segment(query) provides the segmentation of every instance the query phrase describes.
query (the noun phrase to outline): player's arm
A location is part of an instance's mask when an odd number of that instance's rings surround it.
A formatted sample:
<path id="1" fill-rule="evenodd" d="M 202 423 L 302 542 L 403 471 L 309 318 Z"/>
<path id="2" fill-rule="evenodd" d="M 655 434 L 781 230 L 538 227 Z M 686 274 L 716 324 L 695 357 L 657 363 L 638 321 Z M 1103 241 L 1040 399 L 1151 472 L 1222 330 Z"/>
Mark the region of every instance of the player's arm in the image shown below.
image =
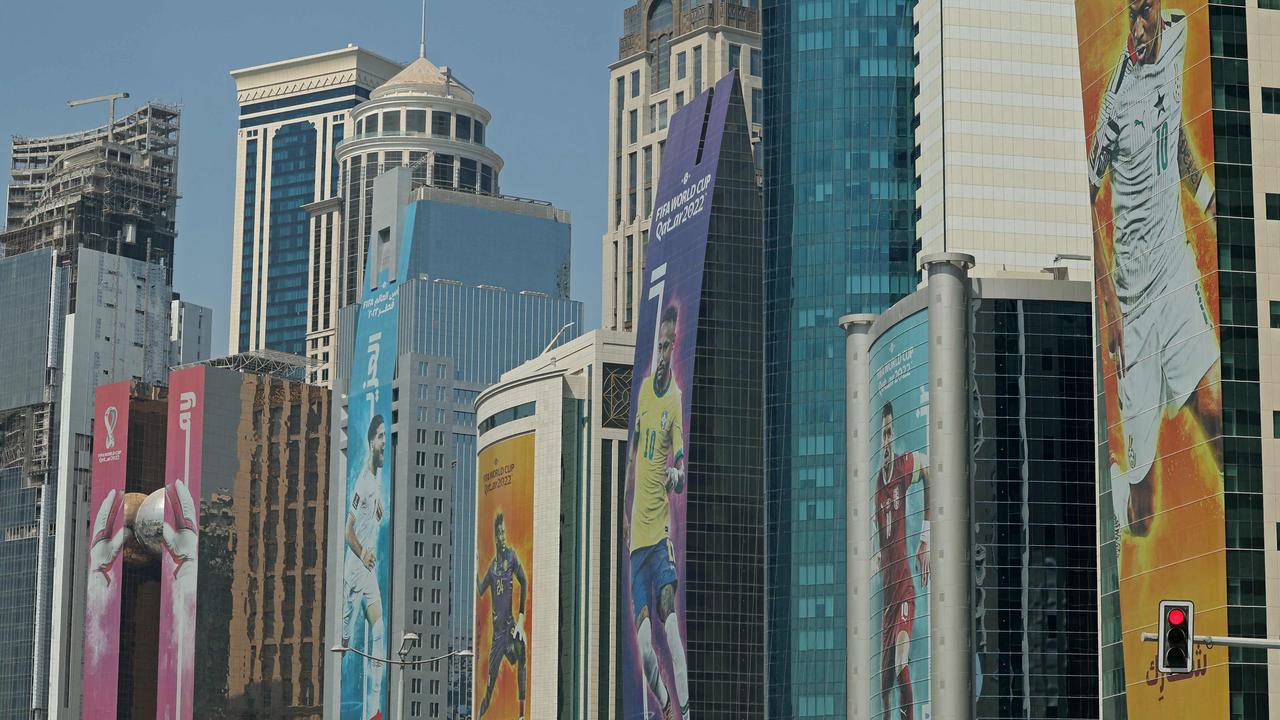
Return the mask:
<path id="1" fill-rule="evenodd" d="M 681 493 L 684 488 L 684 446 L 682 408 L 678 404 L 673 414 L 674 420 L 672 424 L 672 462 L 667 471 L 667 487 L 669 492 Z"/>
<path id="2" fill-rule="evenodd" d="M 363 557 L 363 549 L 355 533 L 354 526 L 354 512 L 349 512 L 347 518 L 345 537 L 348 546 L 357 557 Z M 358 495 L 353 498 L 352 510 L 358 502 Z"/>
<path id="3" fill-rule="evenodd" d="M 1117 115 L 1119 102 L 1115 92 L 1124 69 L 1122 64 L 1117 70 L 1103 95 L 1093 137 L 1093 145 L 1089 153 L 1089 178 L 1091 203 L 1095 201 L 1117 150 L 1121 129 Z"/>
<path id="4" fill-rule="evenodd" d="M 1216 215 L 1216 190 L 1212 181 L 1205 169 L 1198 161 L 1187 137 L 1185 123 L 1179 134 L 1178 160 L 1180 174 L 1184 185 L 1194 196 L 1200 209 L 1212 218 Z"/>
<path id="5" fill-rule="evenodd" d="M 483 596 L 492 586 L 492 565 L 490 568 L 480 580 L 477 586 L 477 597 Z"/>
<path id="6" fill-rule="evenodd" d="M 525 612 L 526 602 L 527 580 L 525 572 L 517 556 L 514 563 L 514 572 L 515 578 L 520 586 L 520 592 L 518 610 L 519 614 L 522 618 Z"/>

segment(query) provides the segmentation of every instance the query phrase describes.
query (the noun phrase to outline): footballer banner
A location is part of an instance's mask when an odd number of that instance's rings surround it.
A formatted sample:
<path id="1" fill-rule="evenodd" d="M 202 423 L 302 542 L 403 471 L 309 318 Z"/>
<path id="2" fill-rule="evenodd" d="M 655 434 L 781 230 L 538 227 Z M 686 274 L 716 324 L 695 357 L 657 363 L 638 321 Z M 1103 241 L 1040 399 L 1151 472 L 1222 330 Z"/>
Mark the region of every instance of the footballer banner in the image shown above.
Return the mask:
<path id="1" fill-rule="evenodd" d="M 866 435 L 870 443 L 871 466 L 867 477 L 871 478 L 873 572 L 871 586 L 871 636 L 870 691 L 870 719 L 930 720 L 929 515 L 927 510 L 929 385 L 928 354 L 928 310 L 922 310 L 900 321 L 873 342 L 869 354 L 871 426 Z"/>
<path id="2" fill-rule="evenodd" d="M 347 467 L 342 518 L 342 591 L 341 644 L 377 658 L 387 658 L 393 650 L 388 640 L 391 557 L 393 549 L 391 525 L 394 450 L 392 446 L 392 399 L 398 349 L 398 301 L 410 243 L 408 236 L 398 243 L 375 236 L 368 249 L 363 296 L 357 322 L 352 370 L 347 395 Z M 340 717 L 344 720 L 365 720 L 390 717 L 389 665 L 349 652 L 341 656 Z M 406 234 L 414 225 L 415 205 L 406 210 Z"/>
<path id="3" fill-rule="evenodd" d="M 475 674 L 473 707 L 479 717 L 508 718 L 528 718 L 529 660 L 532 653 L 532 575 L 535 434 L 531 432 L 495 442 L 480 451 L 478 458 L 475 558 L 478 572 L 475 601 Z"/>
<path id="4" fill-rule="evenodd" d="M 1219 301 L 1209 16 L 1206 0 L 1080 0 L 1076 3 L 1089 181 L 1093 213 L 1098 391 L 1099 555 L 1104 713 L 1106 719 L 1228 717 L 1227 649 L 1196 647 L 1193 674 L 1164 677 L 1156 668 L 1157 644 L 1141 642 L 1141 633 L 1156 629 L 1158 601 L 1169 598 L 1191 599 L 1196 605 L 1196 629 L 1204 634 L 1227 635 L 1226 548 L 1221 442 L 1222 422 Z"/>
<path id="5" fill-rule="evenodd" d="M 619 659 L 623 720 L 643 720 L 654 717 L 688 718 L 690 712 L 685 605 L 686 506 L 689 483 L 687 444 L 704 263 L 722 140 L 733 86 L 738 80 L 735 70 L 675 114 L 671 120 L 651 223 L 637 331 L 628 446 L 628 469 L 623 498 L 624 542 L 619 563 L 620 634 Z"/>
<path id="6" fill-rule="evenodd" d="M 161 720 L 191 720 L 194 685 L 200 499 L 205 397 L 205 366 L 196 366 L 171 373 L 168 404 L 163 537 L 157 685 L 157 717 Z"/>
<path id="7" fill-rule="evenodd" d="M 122 550 L 126 535 L 124 505 L 128 442 L 130 381 L 98 386 L 96 393 L 90 502 L 89 564 L 86 596 L 83 676 L 83 706 L 85 715 L 104 720 L 115 720 L 117 713 L 120 642 L 122 567 Z"/>

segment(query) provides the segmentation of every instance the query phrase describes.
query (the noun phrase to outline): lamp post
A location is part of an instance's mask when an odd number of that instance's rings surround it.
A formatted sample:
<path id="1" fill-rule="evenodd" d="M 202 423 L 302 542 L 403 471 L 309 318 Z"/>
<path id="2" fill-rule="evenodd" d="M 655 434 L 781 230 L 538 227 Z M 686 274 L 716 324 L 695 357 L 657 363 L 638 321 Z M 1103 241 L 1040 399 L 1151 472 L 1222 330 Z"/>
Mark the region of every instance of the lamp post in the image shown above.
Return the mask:
<path id="1" fill-rule="evenodd" d="M 397 687 L 396 712 L 391 720 L 402 720 L 404 700 L 403 671 L 405 666 L 417 667 L 423 664 L 435 662 L 456 656 L 463 657 L 472 657 L 473 651 L 469 648 L 461 649 L 433 658 L 409 661 L 407 657 L 420 642 L 420 636 L 413 632 L 406 632 L 402 637 L 402 641 L 397 654 L 400 659 L 381 658 L 370 655 L 354 648 L 340 645 L 332 647 L 330 651 L 341 656 L 347 652 L 351 652 L 370 660 L 395 666 L 399 672 Z"/>

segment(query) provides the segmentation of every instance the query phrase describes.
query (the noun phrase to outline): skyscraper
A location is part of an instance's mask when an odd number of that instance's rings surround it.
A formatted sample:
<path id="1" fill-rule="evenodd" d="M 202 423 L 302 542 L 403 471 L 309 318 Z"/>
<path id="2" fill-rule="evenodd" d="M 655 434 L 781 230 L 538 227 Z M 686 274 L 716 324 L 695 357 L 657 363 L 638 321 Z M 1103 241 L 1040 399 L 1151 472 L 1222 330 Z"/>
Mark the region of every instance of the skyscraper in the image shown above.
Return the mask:
<path id="1" fill-rule="evenodd" d="M 0 584 L 22 594 L 7 613 L 0 656 L 11 672 L 0 703 L 7 710 L 37 717 L 79 711 L 79 694 L 66 684 L 73 667 L 78 677 L 83 631 L 85 535 L 88 519 L 79 481 L 89 472 L 88 443 L 93 433 L 93 393 L 98 384 L 133 378 L 162 383 L 168 368 L 172 263 L 174 250 L 179 114 L 175 108 L 153 102 L 110 124 L 75 134 L 14 138 L 6 229 L 0 238 L 6 256 L 0 262 L 7 312 L 0 316 L 0 329 L 7 351 L 0 365 L 0 424 L 5 428 L 0 447 L 10 508 L 5 530 L 16 538 L 1 549 L 6 573 Z"/>
<path id="2" fill-rule="evenodd" d="M 406 632 L 418 633 L 422 640 L 411 656 L 424 660 L 471 648 L 474 575 L 469 549 L 474 541 L 476 397 L 506 371 L 539 354 L 551 343 L 573 340 L 582 324 L 582 304 L 569 299 L 570 226 L 568 213 L 543 202 L 433 186 L 415 178 L 411 167 L 395 167 L 373 181 L 370 246 L 361 303 L 343 307 L 338 320 L 335 388 L 347 388 L 345 398 L 335 402 L 330 529 L 329 575 L 333 579 L 326 637 L 347 638 L 351 647 L 367 652 L 394 652 Z M 374 546 L 377 602 L 361 598 L 343 578 L 358 561 L 344 531 L 351 497 L 372 453 L 374 415 L 383 416 L 387 442 L 383 465 L 379 466 L 385 529 L 364 536 Z M 470 686 L 471 659 L 454 658 L 405 669 L 406 717 L 443 717 L 469 708 L 467 695 L 448 691 Z M 326 688 L 333 688 L 334 701 L 326 701 L 326 718 L 370 716 L 402 682 L 398 673 L 370 681 L 379 668 L 366 666 L 352 653 L 326 666 Z"/>
<path id="3" fill-rule="evenodd" d="M 308 291 L 307 353 L 317 364 L 312 371 L 314 382 L 329 384 L 337 312 L 343 307 L 360 299 L 360 285 L 371 228 L 374 178 L 394 166 L 413 165 L 415 181 L 420 184 L 491 196 L 499 194 L 499 175 L 503 165 L 502 157 L 486 145 L 486 130 L 492 115 L 476 103 L 473 91 L 454 77 L 449 68 L 436 66 L 421 56 L 350 111 L 350 125 L 355 129 L 337 144 L 334 156 L 341 170 L 341 181 L 328 187 L 326 199 L 307 207 L 315 216 L 313 221 L 324 226 L 323 241 L 311 243 Z"/>
<path id="4" fill-rule="evenodd" d="M 845 650 L 841 641 L 847 619 L 842 597 L 845 587 L 846 488 L 844 435 L 842 333 L 835 322 L 847 312 L 878 312 L 916 288 L 915 182 L 912 1 L 901 0 L 873 3 L 821 3 L 763 0 L 764 89 L 765 418 L 767 513 L 768 717 L 780 720 L 807 715 L 844 718 Z"/>
<path id="5" fill-rule="evenodd" d="M 695 4 L 668 0 L 640 0 L 624 10 L 624 32 L 619 42 L 618 60 L 610 66 L 610 144 L 608 182 L 608 229 L 603 238 L 602 323 L 606 329 L 634 331 L 644 269 L 654 194 L 657 186 L 670 116 L 733 69 L 739 71 L 753 145 L 760 137 L 762 90 L 762 61 L 758 0 L 712 0 Z"/>
<path id="6" fill-rule="evenodd" d="M 333 214 L 311 219 L 303 206 L 334 194 L 340 179 L 335 147 L 348 133 L 348 111 L 370 96 L 370 91 L 401 70 L 401 66 L 362 48 L 352 47 L 233 71 L 240 111 L 236 145 L 230 334 L 229 345 L 233 353 L 267 348 L 306 356 L 306 346 L 311 248 L 338 233 Z"/>

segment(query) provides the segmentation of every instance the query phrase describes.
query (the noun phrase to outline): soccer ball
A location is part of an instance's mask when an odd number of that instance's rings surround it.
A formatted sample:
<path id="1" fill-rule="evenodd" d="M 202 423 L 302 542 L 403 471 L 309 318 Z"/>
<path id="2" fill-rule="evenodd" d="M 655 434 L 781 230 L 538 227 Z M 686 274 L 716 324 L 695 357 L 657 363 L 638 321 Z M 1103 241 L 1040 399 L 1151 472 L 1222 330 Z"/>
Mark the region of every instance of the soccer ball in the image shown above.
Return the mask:
<path id="1" fill-rule="evenodd" d="M 133 525 L 133 534 L 138 543 L 149 556 L 157 558 L 161 556 L 163 549 L 163 528 L 165 509 L 165 489 L 161 488 L 148 495 L 138 508 L 135 515 Z"/>

